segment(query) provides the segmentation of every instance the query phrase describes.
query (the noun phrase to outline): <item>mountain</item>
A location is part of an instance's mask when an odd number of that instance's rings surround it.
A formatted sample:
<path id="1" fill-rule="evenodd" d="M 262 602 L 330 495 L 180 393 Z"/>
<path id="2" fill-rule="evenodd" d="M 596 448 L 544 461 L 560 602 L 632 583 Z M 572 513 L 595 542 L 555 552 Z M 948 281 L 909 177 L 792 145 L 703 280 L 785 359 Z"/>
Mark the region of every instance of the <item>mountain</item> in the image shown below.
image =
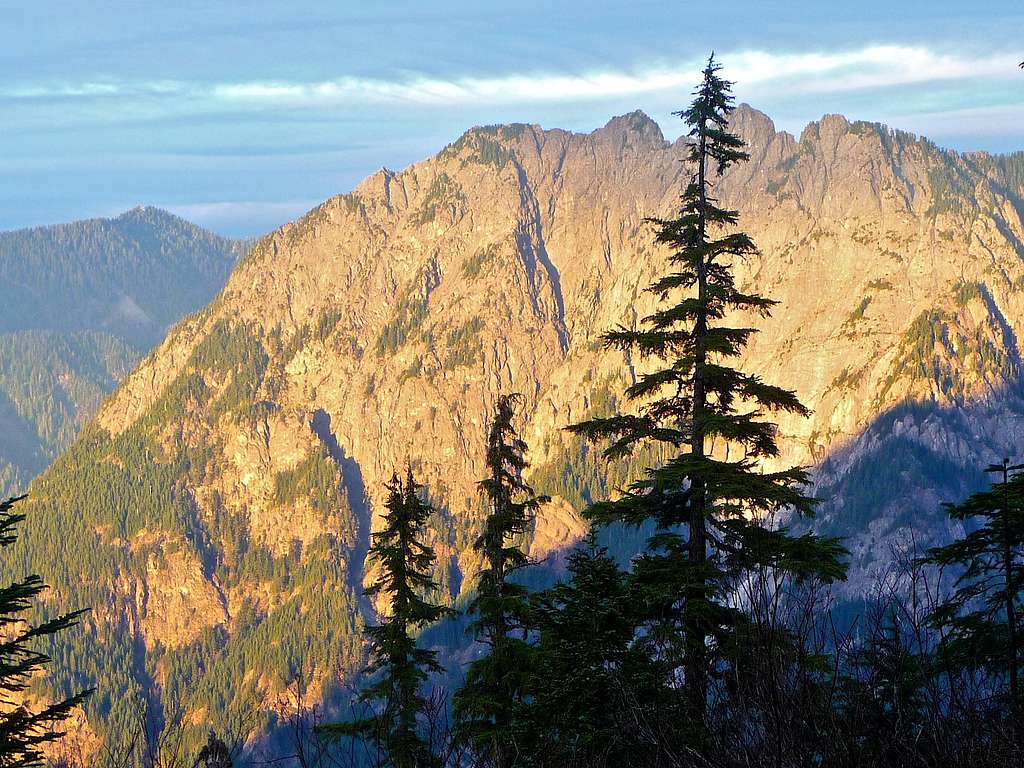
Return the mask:
<path id="1" fill-rule="evenodd" d="M 0 450 L 0 491 L 6 496 L 22 488 L 68 446 L 106 397 L 178 319 L 208 303 L 224 284 L 244 244 L 224 239 L 156 208 L 136 208 L 114 219 L 98 219 L 0 233 L 0 357 L 0 422 L 6 435 Z"/>
<path id="2" fill-rule="evenodd" d="M 687 177 L 684 141 L 668 143 L 653 120 L 636 111 L 585 135 L 521 124 L 475 128 L 432 158 L 399 172 L 384 169 L 265 238 L 238 264 L 217 300 L 180 323 L 109 398 L 72 446 L 31 486 L 30 521 L 18 552 L 55 585 L 58 605 L 94 607 L 85 628 L 70 645 L 53 648 L 58 689 L 93 680 L 101 690 L 89 705 L 90 726 L 106 739 L 136 715 L 139 700 L 199 731 L 250 708 L 269 714 L 289 683 L 301 677 L 308 699 L 330 698 L 362 662 L 361 624 L 373 610 L 360 599 L 367 543 L 387 477 L 410 461 L 439 509 L 430 524 L 444 598 L 459 600 L 477 567 L 470 545 L 483 515 L 476 491 L 489 408 L 500 392 L 521 391 L 535 487 L 556 497 L 539 515 L 530 545 L 533 555 L 559 557 L 583 529 L 579 509 L 624 483 L 636 466 L 609 467 L 560 428 L 588 414 L 607 412 L 640 363 L 600 348 L 599 335 L 617 325 L 634 326 L 654 305 L 644 289 L 665 264 L 644 217 L 671 214 Z M 854 556 L 848 594 L 855 598 L 912 534 L 921 545 L 948 535 L 938 501 L 957 498 L 984 480 L 978 469 L 1020 438 L 1022 399 L 1018 340 L 1024 319 L 1024 155 L 956 154 L 910 134 L 829 114 L 798 137 L 777 130 L 765 115 L 742 105 L 732 123 L 749 143 L 751 160 L 728 171 L 719 192 L 762 251 L 739 266 L 740 285 L 781 302 L 747 351 L 745 367 L 798 392 L 814 416 L 780 421 L 781 463 L 813 463 L 822 501 L 819 528 L 847 536 Z M 615 545 L 627 553 L 642 537 L 623 533 Z"/>

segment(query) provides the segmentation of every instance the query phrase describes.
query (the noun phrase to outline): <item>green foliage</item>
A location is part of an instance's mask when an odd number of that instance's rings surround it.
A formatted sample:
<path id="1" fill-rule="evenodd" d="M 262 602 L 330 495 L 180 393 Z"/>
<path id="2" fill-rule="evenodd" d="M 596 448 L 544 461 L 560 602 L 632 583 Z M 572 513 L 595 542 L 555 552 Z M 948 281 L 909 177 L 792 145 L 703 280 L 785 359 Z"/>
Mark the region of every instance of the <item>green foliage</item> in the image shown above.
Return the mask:
<path id="1" fill-rule="evenodd" d="M 220 319 L 194 350 L 188 365 L 198 371 L 221 370 L 232 371 L 231 381 L 222 389 L 213 407 L 216 414 L 238 411 L 241 406 L 250 404 L 255 400 L 269 363 L 269 358 L 257 335 L 255 326 L 245 323 L 231 324 L 227 319 Z"/>
<path id="2" fill-rule="evenodd" d="M 930 378 L 936 374 L 934 352 L 945 344 L 947 323 L 950 319 L 946 313 L 937 310 L 923 311 L 912 322 L 903 337 L 901 347 L 905 349 L 907 361 L 913 363 L 912 374 L 915 378 Z"/>
<path id="3" fill-rule="evenodd" d="M 475 316 L 448 334 L 447 341 L 448 350 L 445 359 L 445 367 L 450 370 L 455 368 L 472 366 L 476 361 L 481 349 L 480 334 L 484 324 L 482 318 Z"/>
<path id="4" fill-rule="evenodd" d="M 420 355 L 413 359 L 408 368 L 401 374 L 400 381 L 404 383 L 407 380 L 419 377 L 422 373 L 424 369 L 423 359 Z"/>
<path id="5" fill-rule="evenodd" d="M 337 556 L 335 543 L 322 538 L 312 549 L 306 563 L 291 562 L 287 567 L 291 597 L 267 615 L 260 615 L 251 607 L 236 619 L 233 635 L 225 645 L 202 639 L 188 648 L 175 651 L 179 685 L 191 687 L 191 694 L 181 699 L 172 698 L 169 692 L 164 698 L 166 710 L 181 707 L 186 711 L 206 710 L 209 724 L 219 726 L 256 713 L 262 695 L 260 678 L 269 683 L 270 690 L 280 692 L 295 681 L 303 679 L 314 670 L 336 669 L 349 670 L 357 668 L 362 656 L 359 610 L 348 579 L 348 572 Z M 187 678 L 186 665 L 203 670 L 199 677 Z M 205 730 L 197 727 L 194 738 L 205 736 Z M 270 724 L 265 721 L 254 725 L 265 728 Z"/>
<path id="6" fill-rule="evenodd" d="M 324 446 L 311 451 L 301 463 L 294 468 L 278 474 L 275 478 L 275 501 L 281 505 L 291 505 L 301 498 L 307 499 L 313 508 L 327 515 L 349 508 L 340 472 Z"/>
<path id="7" fill-rule="evenodd" d="M 244 244 L 220 238 L 156 208 L 139 208 L 114 219 L 100 219 L 0 233 L 0 293 L 6 310 L 0 320 L 0 420 L 5 424 L 5 440 L 0 449 L 0 492 L 19 492 L 62 451 L 66 449 L 103 400 L 149 348 L 163 338 L 167 327 L 210 300 L 223 284 Z"/>
<path id="8" fill-rule="evenodd" d="M 332 305 L 322 310 L 317 319 L 313 332 L 313 336 L 320 342 L 324 342 L 337 326 L 341 319 L 341 312 L 339 308 Z"/>
<path id="9" fill-rule="evenodd" d="M 918 741 L 930 726 L 926 689 L 933 674 L 932 661 L 909 643 L 897 612 L 892 609 L 870 632 L 863 642 L 853 650 L 839 678 L 837 709 L 845 727 L 844 735 L 850 744 L 842 745 L 867 765 L 905 765 L 908 757 L 901 748 L 908 740 Z"/>
<path id="10" fill-rule="evenodd" d="M 399 768 L 421 768 L 434 762 L 430 743 L 420 734 L 418 721 L 427 704 L 420 691 L 430 672 L 440 670 L 434 651 L 418 648 L 413 632 L 435 622 L 448 612 L 445 608 L 428 602 L 423 596 L 437 590 L 429 574 L 435 559 L 434 551 L 420 540 L 432 508 L 418 496 L 422 487 L 415 483 L 410 469 L 404 484 L 395 475 L 389 485 L 384 527 L 374 535 L 368 558 L 380 565 L 379 577 L 365 591 L 366 595 L 386 598 L 391 613 L 377 625 L 365 629 L 370 642 L 370 663 L 365 672 L 378 678 L 362 692 L 361 700 L 382 703 L 382 713 L 367 720 L 324 726 L 321 731 L 340 736 L 366 734 L 383 748 L 389 765 Z"/>
<path id="11" fill-rule="evenodd" d="M 487 134 L 495 136 L 504 141 L 520 141 L 530 126 L 523 123 L 512 123 L 510 124 L 492 125 L 484 126 L 476 130 L 483 134 Z"/>
<path id="12" fill-rule="evenodd" d="M 499 244 L 491 243 L 470 257 L 463 263 L 461 271 L 464 277 L 471 280 L 477 278 L 480 274 L 484 267 L 492 262 L 498 257 L 500 250 Z"/>
<path id="13" fill-rule="evenodd" d="M 939 162 L 928 168 L 927 175 L 932 197 L 931 204 L 926 212 L 926 216 L 933 218 L 942 214 L 959 212 L 963 210 L 965 200 L 973 198 L 969 183 L 955 167 L 951 158 L 940 152 Z"/>
<path id="14" fill-rule="evenodd" d="M 1016 378 L 1017 367 L 1013 359 L 989 336 L 1003 334 L 997 322 L 992 320 L 967 333 L 955 325 L 955 316 L 943 310 L 925 310 L 915 318 L 900 340 L 897 359 L 888 378 L 883 382 L 878 399 L 882 400 L 900 376 L 906 376 L 915 381 L 930 381 L 946 398 L 961 399 L 966 396 L 966 383 L 962 368 L 982 379 L 1005 381 Z M 977 288 L 958 286 L 957 297 L 969 301 Z"/>
<path id="15" fill-rule="evenodd" d="M 465 198 L 460 186 L 450 176 L 442 172 L 435 177 L 426 191 L 418 209 L 410 214 L 409 221 L 414 226 L 422 226 L 435 220 L 440 211 L 446 208 L 453 210 L 457 204 L 464 202 Z"/>
<path id="16" fill-rule="evenodd" d="M 207 303 L 224 283 L 245 245 L 216 236 L 157 208 L 136 208 L 114 219 L 99 219 L 0 233 L 0 297 L 6 310 L 0 320 L 0 332 L 41 329 L 61 332 L 104 331 L 144 350 L 161 340 L 167 327 L 189 312 Z"/>
<path id="17" fill-rule="evenodd" d="M 863 297 L 861 301 L 855 309 L 850 314 L 844 322 L 844 325 L 854 325 L 865 316 L 866 311 L 872 301 L 872 296 L 868 295 Z"/>
<path id="18" fill-rule="evenodd" d="M 53 677 L 33 683 L 46 695 L 68 695 L 85 685 L 100 689 L 85 707 L 91 724 L 110 745 L 131 737 L 141 700 L 157 701 L 156 723 L 181 710 L 204 712 L 209 724 L 219 728 L 244 715 L 270 689 L 282 690 L 308 663 L 324 669 L 341 664 L 350 669 L 360 660 L 357 605 L 348 586 L 347 542 L 325 536 L 281 556 L 252 538 L 245 510 L 227 509 L 216 492 L 201 511 L 189 491 L 222 458 L 218 445 L 178 434 L 182 414 L 203 414 L 202 419 L 232 410 L 239 416 L 263 412 L 258 398 L 268 359 L 254 326 L 220 321 L 196 349 L 179 374 L 136 422 L 115 437 L 90 426 L 34 487 L 31 508 L 35 523 L 0 568 L 0 578 L 31 562 L 52 572 L 59 604 L 110 605 L 113 617 L 85 627 L 86 632 L 48 648 L 58 666 Z M 214 626 L 189 646 L 172 650 L 150 649 L 143 659 L 136 648 L 137 627 L 127 625 L 125 597 L 116 586 L 126 573 L 145 573 L 182 549 L 224 590 L 260 589 L 263 584 L 287 599 L 265 614 L 253 610 L 228 633 Z M 285 504 L 305 495 L 324 516 L 338 516 L 337 529 L 345 534 L 357 529 L 336 468 L 323 451 L 314 451 L 294 470 L 275 479 L 276 497 Z M 59 556 L 68 541 L 77 542 L 74 559 Z M 202 723 L 188 739 L 198 742 L 206 735 Z"/>
<path id="19" fill-rule="evenodd" d="M 565 582 L 535 596 L 532 617 L 537 640 L 531 656 L 532 666 L 526 701 L 516 713 L 513 730 L 522 764 L 532 766 L 622 766 L 642 763 L 640 756 L 650 749 L 636 724 L 657 721 L 657 668 L 653 660 L 634 643 L 641 617 L 628 577 L 604 548 L 598 546 L 596 533 L 592 531 L 585 543 L 570 555 Z"/>
<path id="20" fill-rule="evenodd" d="M 707 710 L 712 676 L 730 662 L 724 652 L 744 615 L 727 597 L 745 574 L 768 567 L 792 579 L 836 580 L 846 573 L 838 558 L 844 552 L 835 540 L 792 535 L 776 521 L 779 514 L 812 515 L 814 501 L 802 491 L 809 478 L 802 468 L 765 472 L 758 462 L 778 456 L 774 426 L 762 417 L 771 412 L 807 413 L 794 394 L 729 366 L 740 356 L 754 329 L 726 327 L 720 321 L 738 310 L 766 317 L 776 302 L 739 291 L 734 282 L 733 263 L 757 251 L 749 237 L 737 231 L 738 213 L 717 207 L 710 176 L 746 159 L 741 139 L 727 131 L 732 102 L 729 83 L 718 77 L 719 66 L 711 59 L 690 107 L 678 113 L 689 125 L 691 177 L 684 192 L 678 218 L 655 221 L 658 242 L 671 248 L 668 270 L 648 288 L 662 303 L 637 329 L 621 328 L 604 334 L 606 346 L 626 352 L 641 371 L 624 395 L 635 405 L 629 412 L 585 420 L 569 430 L 592 441 L 608 442 L 603 456 L 612 461 L 632 455 L 637 447 L 653 444 L 673 453 L 667 461 L 651 467 L 618 498 L 595 502 L 586 512 L 597 524 L 656 525 L 647 550 L 636 562 L 634 579 L 647 612 L 643 644 L 666 663 L 661 686 L 677 695 L 685 747 L 703 753 L 707 748 Z M 710 452 L 708 446 L 725 444 L 731 450 Z M 638 361 L 661 363 L 648 371 Z"/>
<path id="21" fill-rule="evenodd" d="M 830 385 L 829 389 L 856 389 L 862 382 L 867 370 L 865 367 L 852 372 L 848 367 L 845 367 L 835 378 Z"/>
<path id="22" fill-rule="evenodd" d="M 518 543 L 526 533 L 532 516 L 546 498 L 537 496 L 524 480 L 526 444 L 517 434 L 513 424 L 518 395 L 503 395 L 498 398 L 488 436 L 486 456 L 488 475 L 478 483 L 489 507 L 483 532 L 473 545 L 484 561 L 467 613 L 475 617 L 470 626 L 471 634 L 487 647 L 487 654 L 470 664 L 462 688 L 455 693 L 454 708 L 459 735 L 484 762 L 503 768 L 514 764 L 516 750 L 514 736 L 515 714 L 527 694 L 530 650 L 525 640 L 511 635 L 518 628 L 522 628 L 528 612 L 527 589 L 510 578 L 527 564 L 528 559 Z"/>
<path id="23" fill-rule="evenodd" d="M 45 764 L 41 748 L 64 735 L 58 728 L 93 691 L 82 691 L 55 703 L 37 708 L 29 707 L 8 696 L 21 694 L 28 690 L 31 678 L 45 669 L 53 659 L 38 649 L 41 642 L 74 626 L 81 611 L 46 618 L 33 626 L 28 624 L 23 616 L 47 587 L 39 576 L 30 574 L 0 589 L 0 624 L 4 629 L 3 641 L 0 645 L 0 689 L 3 706 L 0 716 L 0 763 L 7 768 L 24 768 Z M 9 548 L 17 539 L 15 528 L 26 516 L 12 510 L 20 498 L 12 498 L 0 504 L 0 549 Z"/>
<path id="24" fill-rule="evenodd" d="M 138 359 L 139 352 L 122 340 L 102 332 L 84 332 L 20 331 L 0 336 L 0 419 L 5 424 L 6 432 L 0 451 L 0 492 L 25 489 L 30 479 L 70 445 L 80 429 L 106 396 L 127 373 Z"/>
<path id="25" fill-rule="evenodd" d="M 547 462 L 530 469 L 530 481 L 539 494 L 566 499 L 575 510 L 583 510 L 598 501 L 614 495 L 642 477 L 646 467 L 668 458 L 668 452 L 658 445 L 639 446 L 633 454 L 617 462 L 606 462 L 599 451 L 579 436 L 568 435 L 567 440 L 556 449 L 545 451 L 551 457 Z M 612 382 L 604 381 L 596 385 L 589 398 L 589 407 L 583 417 L 587 419 L 613 416 L 620 401 L 611 388 Z"/>
<path id="26" fill-rule="evenodd" d="M 452 150 L 469 152 L 463 159 L 463 164 L 474 163 L 490 166 L 498 170 L 504 169 L 507 164 L 516 160 L 515 153 L 497 140 L 491 138 L 485 130 L 474 130 L 467 133 L 452 146 Z"/>
<path id="27" fill-rule="evenodd" d="M 430 285 L 429 281 L 424 288 L 420 280 L 416 280 L 401 293 L 398 299 L 392 320 L 383 327 L 376 341 L 376 355 L 394 354 L 421 325 L 427 314 Z"/>
<path id="28" fill-rule="evenodd" d="M 887 130 L 883 124 L 875 122 L 859 121 L 850 122 L 849 130 L 852 135 L 863 136 L 879 135 Z"/>
<path id="29" fill-rule="evenodd" d="M 1024 664 L 1024 474 L 1011 474 L 1024 466 L 1010 467 L 1007 459 L 1002 464 L 987 467 L 1001 479 L 989 490 L 976 493 L 960 504 L 947 504 L 946 509 L 951 519 L 971 528 L 960 540 L 930 550 L 923 562 L 945 568 L 961 568 L 954 593 L 931 613 L 931 621 L 943 630 L 941 651 L 955 666 L 987 669 L 1010 680 L 1010 705 L 1016 709 L 1024 705 L 1024 697 L 1019 680 Z"/>
<path id="30" fill-rule="evenodd" d="M 972 301 L 979 300 L 983 297 L 983 287 L 980 283 L 974 282 L 959 282 L 955 288 L 954 297 L 956 303 L 958 307 L 964 307 Z"/>
<path id="31" fill-rule="evenodd" d="M 362 201 L 359 195 L 354 193 L 347 193 L 340 196 L 345 205 L 347 212 L 352 213 L 358 213 L 362 207 Z"/>

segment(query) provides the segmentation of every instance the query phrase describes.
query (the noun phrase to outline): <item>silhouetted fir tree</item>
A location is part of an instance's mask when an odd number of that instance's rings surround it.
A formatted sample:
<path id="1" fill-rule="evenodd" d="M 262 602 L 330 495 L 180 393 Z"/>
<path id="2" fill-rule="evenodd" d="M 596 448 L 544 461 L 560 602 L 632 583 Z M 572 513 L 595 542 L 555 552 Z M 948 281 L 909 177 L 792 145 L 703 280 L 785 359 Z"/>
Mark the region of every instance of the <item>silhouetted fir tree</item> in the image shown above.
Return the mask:
<path id="1" fill-rule="evenodd" d="M 51 661 L 47 655 L 37 650 L 38 643 L 76 624 L 83 611 L 68 613 L 31 627 L 22 615 L 31 609 L 34 599 L 47 589 L 39 575 L 31 575 L 0 589 L 0 710 L 0 765 L 4 768 L 18 768 L 43 764 L 42 746 L 65 735 L 56 728 L 92 693 L 91 689 L 37 710 L 18 703 L 18 695 L 27 691 L 31 679 Z M 0 503 L 0 549 L 11 546 L 16 540 L 15 527 L 25 519 L 25 515 L 11 511 L 22 496 Z"/>
<path id="2" fill-rule="evenodd" d="M 1011 467 L 1006 459 L 1002 464 L 988 466 L 987 471 L 1001 474 L 1001 479 L 990 490 L 976 493 L 961 503 L 945 505 L 949 517 L 972 529 L 964 537 L 945 546 L 932 548 L 922 562 L 945 568 L 962 568 L 952 595 L 929 616 L 932 623 L 944 631 L 940 652 L 946 661 L 962 667 L 982 667 L 1008 680 L 1012 722 L 1016 723 L 1024 705 L 1020 683 L 1021 668 L 1024 663 L 1024 491 L 1024 474 L 1010 474 L 1024 466 Z M 1014 726 L 1019 736 L 1021 727 Z"/>
<path id="3" fill-rule="evenodd" d="M 501 768 L 512 766 L 519 751 L 518 736 L 514 731 L 515 717 L 529 679 L 530 647 L 525 637 L 514 637 L 511 632 L 523 628 L 529 607 L 527 588 L 510 580 L 511 575 L 528 564 L 528 558 L 515 540 L 525 533 L 535 510 L 548 499 L 537 496 L 521 476 L 527 465 L 524 455 L 528 447 L 516 432 L 513 423 L 518 395 L 499 396 L 488 437 L 486 460 L 489 475 L 478 483 L 489 508 L 482 533 L 473 546 L 483 556 L 483 566 L 477 581 L 476 593 L 467 611 L 475 617 L 469 629 L 475 638 L 488 646 L 486 654 L 469 665 L 463 687 L 455 694 L 454 707 L 460 737 L 471 745 L 483 763 Z"/>
<path id="4" fill-rule="evenodd" d="M 620 460 L 641 444 L 654 443 L 677 453 L 663 464 L 652 468 L 617 499 L 593 504 L 587 514 L 598 524 L 620 522 L 638 526 L 652 520 L 657 528 L 634 571 L 651 610 L 647 641 L 665 663 L 673 686 L 682 667 L 685 710 L 678 718 L 682 729 L 704 734 L 710 678 L 718 666 L 717 651 L 740 618 L 726 596 L 747 569 L 768 566 L 801 576 L 838 579 L 846 572 L 838 560 L 844 551 L 835 539 L 791 535 L 773 519 L 781 512 L 812 516 L 814 501 L 802 491 L 809 477 L 803 468 L 763 472 L 759 461 L 777 456 L 775 425 L 763 419 L 767 412 L 808 413 L 793 392 L 771 385 L 731 365 L 756 329 L 724 324 L 726 314 L 736 311 L 766 317 L 775 301 L 739 290 L 734 283 L 733 262 L 758 253 L 749 236 L 735 230 L 738 213 L 719 207 L 712 193 L 712 178 L 746 157 L 741 139 L 726 129 L 734 99 L 712 56 L 689 108 L 677 113 L 689 125 L 691 178 L 683 194 L 677 219 L 655 219 L 658 243 L 671 247 L 668 271 L 648 288 L 662 303 L 636 330 L 622 327 L 604 335 L 605 346 L 628 352 L 641 372 L 641 361 L 655 360 L 660 366 L 640 373 L 625 393 L 636 412 L 589 420 L 568 428 L 592 441 L 610 440 L 604 457 Z"/>
<path id="5" fill-rule="evenodd" d="M 368 557 L 380 565 L 380 573 L 365 594 L 384 596 L 390 602 L 390 612 L 379 625 L 367 627 L 366 632 L 370 640 L 370 661 L 366 673 L 380 676 L 361 695 L 362 701 L 383 703 L 383 708 L 377 716 L 354 722 L 328 725 L 319 729 L 325 734 L 338 736 L 362 734 L 374 739 L 383 753 L 385 764 L 399 768 L 422 768 L 436 763 L 431 747 L 419 733 L 418 721 L 426 702 L 420 691 L 430 672 L 440 671 L 435 652 L 418 647 L 413 632 L 440 619 L 449 610 L 431 603 L 422 596 L 437 588 L 429 573 L 435 559 L 434 551 L 420 540 L 425 523 L 433 508 L 419 497 L 420 486 L 415 482 L 410 468 L 404 483 L 395 475 L 389 484 L 383 528 L 374 534 Z"/>
<path id="6" fill-rule="evenodd" d="M 535 596 L 533 618 L 537 638 L 528 702 L 520 709 L 518 731 L 529 739 L 523 765 L 598 768 L 602 766 L 644 765 L 644 756 L 657 753 L 656 715 L 657 669 L 647 654 L 634 645 L 638 615 L 628 576 L 598 542 L 595 531 L 568 557 L 567 580 Z"/>

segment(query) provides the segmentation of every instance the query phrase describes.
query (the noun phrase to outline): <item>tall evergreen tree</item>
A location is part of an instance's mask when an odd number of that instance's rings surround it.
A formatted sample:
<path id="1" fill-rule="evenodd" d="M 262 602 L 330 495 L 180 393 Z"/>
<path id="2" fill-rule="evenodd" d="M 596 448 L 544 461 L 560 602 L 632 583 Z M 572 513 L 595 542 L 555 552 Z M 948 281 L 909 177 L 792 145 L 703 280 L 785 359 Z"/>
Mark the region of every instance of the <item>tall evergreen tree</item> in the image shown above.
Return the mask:
<path id="1" fill-rule="evenodd" d="M 27 691 L 31 677 L 43 669 L 52 659 L 37 649 L 38 643 L 75 625 L 83 611 L 68 613 L 31 627 L 22 616 L 32 608 L 34 599 L 47 588 L 38 575 L 30 575 L 0 590 L 0 708 L 0 767 L 7 768 L 42 765 L 44 761 L 42 746 L 65 735 L 56 728 L 92 693 L 91 689 L 35 711 L 17 701 L 16 696 Z M 26 516 L 12 511 L 16 503 L 25 497 L 17 497 L 0 503 L 0 549 L 13 545 L 16 540 L 15 528 Z"/>
<path id="2" fill-rule="evenodd" d="M 356 722 L 329 725 L 320 729 L 327 734 L 341 735 L 365 734 L 376 741 L 386 764 L 395 768 L 423 768 L 436 763 L 430 746 L 419 732 L 418 721 L 426 703 L 420 691 L 430 672 L 440 671 L 435 652 L 418 647 L 413 632 L 440 619 L 448 610 L 429 601 L 423 596 L 437 588 L 429 573 L 435 559 L 434 551 L 421 540 L 424 525 L 433 508 L 419 496 L 420 488 L 409 469 L 404 483 L 395 475 L 389 484 L 383 528 L 374 534 L 369 557 L 380 565 L 380 574 L 365 591 L 368 596 L 382 595 L 390 602 L 390 613 L 379 624 L 365 629 L 370 641 L 370 661 L 366 673 L 380 676 L 362 694 L 363 701 L 383 703 L 383 709 L 377 716 Z"/>
<path id="3" fill-rule="evenodd" d="M 473 546 L 483 556 L 483 567 L 478 577 L 476 594 L 468 609 L 475 618 L 469 631 L 487 647 L 486 655 L 470 664 L 463 687 L 455 695 L 455 713 L 461 735 L 474 749 L 483 763 L 501 768 L 513 765 L 519 751 L 517 735 L 514 731 L 515 713 L 521 702 L 528 679 L 530 646 L 524 637 L 511 634 L 522 627 L 528 611 L 528 590 L 509 578 L 529 562 L 516 539 L 526 532 L 534 511 L 548 499 L 536 495 L 524 479 L 526 443 L 519 437 L 513 424 L 518 395 L 499 396 L 488 437 L 486 459 L 488 475 L 478 483 L 489 508 L 483 531 Z"/>
<path id="4" fill-rule="evenodd" d="M 1013 715 L 1011 721 L 1016 722 L 1024 703 L 1020 686 L 1020 677 L 1024 660 L 1024 473 L 1012 474 L 1014 470 L 1024 469 L 1024 465 L 1011 467 L 1006 459 L 1001 464 L 988 466 L 987 471 L 999 474 L 1001 479 L 990 490 L 974 494 L 962 503 L 945 505 L 950 518 L 974 529 L 962 538 L 948 545 L 931 549 L 923 562 L 945 567 L 961 568 L 953 594 L 931 614 L 931 622 L 945 630 L 941 650 L 946 659 L 965 666 L 980 666 L 1003 676 L 1008 682 Z"/>
<path id="5" fill-rule="evenodd" d="M 802 491 L 809 477 L 802 467 L 765 473 L 759 462 L 778 456 L 774 424 L 764 419 L 768 412 L 808 413 L 793 392 L 774 386 L 734 366 L 755 328 L 726 325 L 725 317 L 732 311 L 767 317 L 775 301 L 739 290 L 734 281 L 734 261 L 758 254 L 752 239 L 735 229 L 739 214 L 719 206 L 713 194 L 713 178 L 735 163 L 748 159 L 740 138 L 726 130 L 734 99 L 712 56 L 690 107 L 677 113 L 689 125 L 691 177 L 683 193 L 679 215 L 672 220 L 652 219 L 657 228 L 656 242 L 671 248 L 668 271 L 647 289 L 659 298 L 661 306 L 635 329 L 621 327 L 604 335 L 605 345 L 661 365 L 639 375 L 624 392 L 636 411 L 578 423 L 569 429 L 593 441 L 611 441 L 603 453 L 609 459 L 622 459 L 640 444 L 658 444 L 675 455 L 624 490 L 620 498 L 593 504 L 588 513 L 596 523 L 656 524 L 657 528 L 635 570 L 651 606 L 650 644 L 661 656 L 673 682 L 682 667 L 686 722 L 703 734 L 710 681 L 724 637 L 742 618 L 727 599 L 732 587 L 747 569 L 768 566 L 799 575 L 835 579 L 845 574 L 839 559 L 843 551 L 836 541 L 792 534 L 772 520 L 783 509 L 805 517 L 813 514 L 814 501 Z"/>

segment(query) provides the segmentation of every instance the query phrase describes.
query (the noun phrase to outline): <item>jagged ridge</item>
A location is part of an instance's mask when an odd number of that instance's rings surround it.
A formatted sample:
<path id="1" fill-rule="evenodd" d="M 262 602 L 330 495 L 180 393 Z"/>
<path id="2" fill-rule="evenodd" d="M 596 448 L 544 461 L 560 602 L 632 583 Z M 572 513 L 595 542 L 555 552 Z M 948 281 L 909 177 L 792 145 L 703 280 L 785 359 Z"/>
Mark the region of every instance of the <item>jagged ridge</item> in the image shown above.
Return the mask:
<path id="1" fill-rule="evenodd" d="M 454 601 L 476 568 L 469 545 L 482 514 L 475 494 L 487 413 L 498 392 L 522 391 L 536 486 L 558 496 L 537 522 L 535 552 L 551 552 L 580 532 L 578 506 L 624 481 L 629 469 L 604 467 L 559 428 L 585 415 L 610 408 L 621 379 L 641 363 L 599 349 L 599 333 L 618 324 L 632 325 L 652 307 L 643 289 L 662 265 L 644 217 L 671 212 L 685 178 L 683 142 L 669 144 L 651 118 L 633 112 L 586 136 L 527 125 L 476 127 L 433 158 L 396 173 L 385 169 L 258 242 L 212 305 L 180 324 L 112 397 L 77 444 L 33 487 L 35 516 L 49 527 L 26 538 L 23 551 L 50 566 L 58 536 L 82 541 L 82 554 L 54 572 L 61 603 L 99 605 L 81 659 L 62 658 L 57 668 L 101 679 L 110 696 L 91 705 L 95 722 L 117 718 L 135 689 L 195 713 L 192 723 L 218 719 L 250 687 L 277 690 L 303 665 L 317 695 L 358 664 L 362 553 L 385 477 L 411 460 L 441 510 L 431 524 L 443 588 Z M 825 497 L 823 526 L 853 537 L 858 575 L 885 563 L 887 545 L 909 526 L 933 533 L 934 501 L 912 469 L 927 460 L 959 468 L 992 459 L 1017 425 L 1005 416 L 1019 411 L 1017 337 L 1024 318 L 1020 160 L 950 153 L 908 134 L 829 115 L 796 137 L 776 131 L 767 116 L 743 105 L 733 123 L 750 144 L 751 161 L 729 172 L 719 190 L 763 252 L 739 268 L 742 283 L 781 302 L 748 352 L 747 367 L 798 391 L 815 416 L 781 422 L 782 463 L 817 463 Z M 861 489 L 892 445 L 910 466 L 891 509 Z M 946 471 L 933 493 L 958 492 L 969 483 Z"/>

